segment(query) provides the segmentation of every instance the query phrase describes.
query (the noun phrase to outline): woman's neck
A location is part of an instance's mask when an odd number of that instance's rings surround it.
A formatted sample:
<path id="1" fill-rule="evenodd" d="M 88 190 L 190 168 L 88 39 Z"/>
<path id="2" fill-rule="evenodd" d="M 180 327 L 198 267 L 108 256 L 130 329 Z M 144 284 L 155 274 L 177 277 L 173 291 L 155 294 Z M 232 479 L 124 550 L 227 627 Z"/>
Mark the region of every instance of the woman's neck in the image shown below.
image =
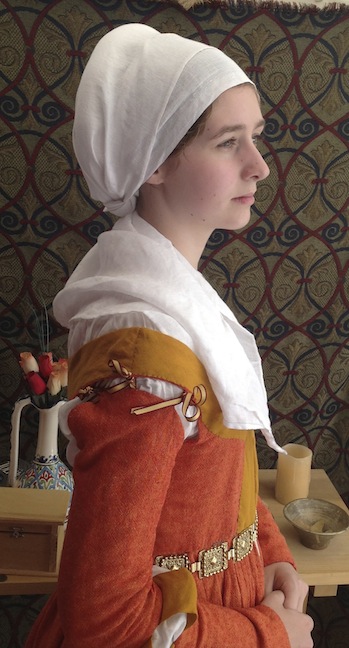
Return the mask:
<path id="1" fill-rule="evenodd" d="M 173 245 L 186 259 L 196 270 L 197 268 L 204 248 L 211 232 L 198 232 L 196 228 L 190 227 L 190 218 L 176 214 L 169 213 L 164 206 L 151 205 L 143 199 L 141 194 L 137 203 L 137 214 L 142 218 L 160 232 L 166 238 L 171 241 Z"/>

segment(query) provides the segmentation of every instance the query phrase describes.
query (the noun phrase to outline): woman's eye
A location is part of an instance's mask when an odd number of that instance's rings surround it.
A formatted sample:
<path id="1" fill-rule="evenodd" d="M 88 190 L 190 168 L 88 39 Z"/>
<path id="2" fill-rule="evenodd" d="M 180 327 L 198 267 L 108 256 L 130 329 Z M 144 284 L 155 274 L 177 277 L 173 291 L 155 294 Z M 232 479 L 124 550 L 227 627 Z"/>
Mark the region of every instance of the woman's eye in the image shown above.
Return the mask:
<path id="1" fill-rule="evenodd" d="M 237 141 L 233 138 L 226 140 L 218 145 L 219 147 L 224 148 L 231 148 L 235 146 Z"/>
<path id="2" fill-rule="evenodd" d="M 261 143 L 264 139 L 263 133 L 256 135 L 251 139 L 256 147 L 258 148 Z"/>

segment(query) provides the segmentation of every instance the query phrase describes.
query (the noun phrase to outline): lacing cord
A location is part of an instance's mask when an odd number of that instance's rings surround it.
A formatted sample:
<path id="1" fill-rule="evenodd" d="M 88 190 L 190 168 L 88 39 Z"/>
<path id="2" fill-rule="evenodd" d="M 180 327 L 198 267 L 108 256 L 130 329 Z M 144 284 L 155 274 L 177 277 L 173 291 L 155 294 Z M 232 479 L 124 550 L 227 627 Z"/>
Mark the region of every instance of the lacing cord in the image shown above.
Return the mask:
<path id="1" fill-rule="evenodd" d="M 169 407 L 175 406 L 182 403 L 182 412 L 187 421 L 194 422 L 200 417 L 201 412 L 200 408 L 205 402 L 207 398 L 207 392 L 205 386 L 201 384 L 194 387 L 192 391 L 184 392 L 178 397 L 159 402 L 152 405 L 135 407 L 131 409 L 131 413 L 137 415 L 141 415 Z M 136 388 L 136 377 L 125 367 L 117 360 L 111 359 L 107 365 L 120 377 L 124 379 L 116 384 L 110 385 L 110 379 L 103 380 L 79 390 L 78 394 L 79 400 L 97 402 L 101 392 L 116 393 L 128 387 L 134 389 Z M 189 414 L 188 409 L 195 406 L 195 414 Z"/>
<path id="2" fill-rule="evenodd" d="M 182 411 L 183 415 L 189 422 L 193 422 L 197 420 L 201 413 L 200 406 L 206 401 L 207 395 L 206 389 L 202 384 L 194 387 L 192 392 L 185 392 L 179 397 L 160 402 L 153 405 L 142 407 L 135 407 L 131 409 L 131 413 L 138 415 L 144 414 L 182 403 Z M 193 405 L 196 409 L 193 415 L 188 415 L 188 409 Z"/>

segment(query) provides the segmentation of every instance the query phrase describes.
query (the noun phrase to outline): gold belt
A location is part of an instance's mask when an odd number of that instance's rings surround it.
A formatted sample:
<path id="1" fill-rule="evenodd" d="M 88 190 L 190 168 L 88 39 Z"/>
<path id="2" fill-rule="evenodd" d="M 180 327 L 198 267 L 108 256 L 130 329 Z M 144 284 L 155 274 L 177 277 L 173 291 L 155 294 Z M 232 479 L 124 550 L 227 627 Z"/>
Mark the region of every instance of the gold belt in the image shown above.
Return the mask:
<path id="1" fill-rule="evenodd" d="M 254 543 L 257 539 L 258 533 L 258 519 L 256 515 L 255 522 L 238 534 L 232 541 L 230 548 L 228 548 L 228 542 L 224 542 L 214 545 L 208 549 L 201 550 L 198 555 L 198 560 L 195 562 L 191 562 L 187 553 L 155 557 L 154 563 L 158 566 L 165 568 L 171 571 L 186 568 L 192 573 L 198 573 L 199 578 L 209 577 L 227 569 L 229 561 L 238 562 L 242 560 L 251 553 Z"/>

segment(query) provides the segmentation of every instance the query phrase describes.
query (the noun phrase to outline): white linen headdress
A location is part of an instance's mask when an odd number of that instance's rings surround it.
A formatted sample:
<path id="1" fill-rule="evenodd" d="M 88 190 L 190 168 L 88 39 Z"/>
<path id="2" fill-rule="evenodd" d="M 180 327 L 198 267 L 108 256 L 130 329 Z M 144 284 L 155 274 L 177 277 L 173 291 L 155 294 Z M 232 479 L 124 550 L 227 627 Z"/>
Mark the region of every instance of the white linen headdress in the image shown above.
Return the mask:
<path id="1" fill-rule="evenodd" d="M 230 88 L 251 81 L 236 63 L 218 49 L 171 33 L 161 33 L 147 25 L 135 23 L 121 26 L 107 33 L 97 44 L 86 66 L 77 92 L 75 117 L 73 129 L 73 141 L 75 152 L 93 199 L 102 202 L 106 210 L 118 216 L 122 216 L 134 210 L 139 188 L 167 158 L 189 129 L 206 109 L 221 93 Z"/>

